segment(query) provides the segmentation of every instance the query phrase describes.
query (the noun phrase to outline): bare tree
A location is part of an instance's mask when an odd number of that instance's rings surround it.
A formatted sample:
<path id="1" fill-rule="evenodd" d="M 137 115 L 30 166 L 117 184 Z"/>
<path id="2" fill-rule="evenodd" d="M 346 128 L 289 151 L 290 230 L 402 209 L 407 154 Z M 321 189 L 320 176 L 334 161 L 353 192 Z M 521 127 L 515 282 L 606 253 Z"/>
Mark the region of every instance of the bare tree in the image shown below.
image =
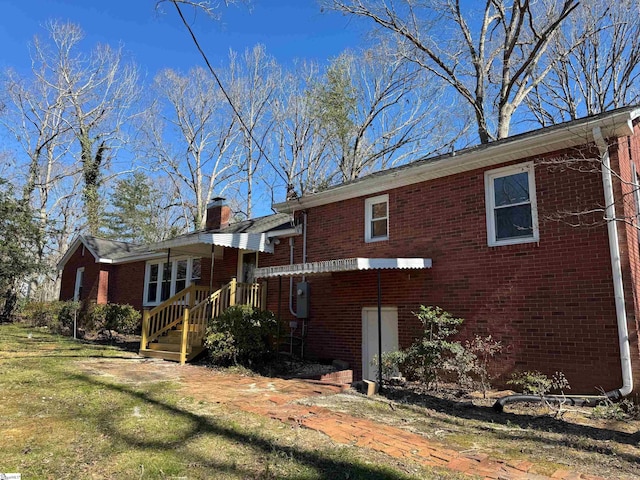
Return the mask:
<path id="1" fill-rule="evenodd" d="M 35 50 L 39 61 L 47 65 L 51 72 L 59 81 L 69 111 L 65 121 L 73 133 L 80 150 L 80 157 L 84 182 L 83 195 L 89 232 L 94 235 L 98 233 L 100 226 L 100 200 L 98 190 L 101 185 L 103 172 L 108 166 L 109 159 L 124 140 L 123 126 L 130 114 L 130 110 L 139 93 L 137 67 L 131 63 L 125 63 L 122 48 L 114 49 L 107 45 L 99 45 L 86 55 L 79 52 L 79 45 L 84 36 L 80 26 L 70 23 L 50 22 L 47 27 L 54 51 L 50 52 L 37 40 L 35 44 Z"/>
<path id="2" fill-rule="evenodd" d="M 83 195 L 88 229 L 93 234 L 98 234 L 99 225 L 100 200 L 98 190 L 102 181 L 101 176 L 108 167 L 109 157 L 124 141 L 123 126 L 138 92 L 138 79 L 136 67 L 132 64 L 125 64 L 121 47 L 115 50 L 105 45 L 99 45 L 87 54 L 81 52 L 81 44 L 84 34 L 78 25 L 53 21 L 46 24 L 48 39 L 44 41 L 35 36 L 32 48 L 32 72 L 35 79 L 28 91 L 20 85 L 20 81 L 13 77 L 12 88 L 14 102 L 32 131 L 28 148 L 32 167 L 25 185 L 25 194 L 30 195 L 33 190 L 41 157 L 47 157 L 45 163 L 50 169 L 57 154 L 76 156 L 76 163 L 83 176 Z"/>
<path id="3" fill-rule="evenodd" d="M 156 76 L 154 87 L 158 100 L 148 112 L 143 122 L 145 157 L 156 163 L 155 168 L 164 171 L 171 180 L 183 212 L 185 223 L 196 228 L 203 228 L 205 224 L 206 205 L 212 196 L 222 194 L 237 179 L 238 149 L 237 140 L 239 132 L 236 118 L 229 110 L 228 105 L 208 73 L 200 68 L 194 68 L 185 76 L 171 70 L 165 70 Z"/>
<path id="4" fill-rule="evenodd" d="M 449 148 L 458 137 L 454 129 L 442 128 L 445 117 L 449 127 L 453 115 L 435 115 L 438 108 L 441 114 L 449 110 L 438 101 L 442 98 L 442 83 L 435 78 L 404 58 L 395 54 L 394 49 L 384 42 L 374 48 L 359 52 L 344 52 L 329 65 L 323 81 L 312 84 L 310 94 L 313 100 L 313 115 L 317 116 L 320 126 L 319 134 L 325 137 L 336 161 L 335 172 L 338 181 L 350 181 L 366 173 L 387 168 L 403 162 L 410 158 L 425 157 Z"/>
<path id="5" fill-rule="evenodd" d="M 235 51 L 230 51 L 229 76 L 228 82 L 231 101 L 235 106 L 238 116 L 242 118 L 241 138 L 242 154 L 240 165 L 243 178 L 238 197 L 245 199 L 243 213 L 249 219 L 252 214 L 255 192 L 256 177 L 263 160 L 267 160 L 270 166 L 274 166 L 273 160 L 266 156 L 267 144 L 269 140 L 273 124 L 273 116 L 270 108 L 281 74 L 275 59 L 268 55 L 264 46 L 259 44 L 250 49 L 246 49 L 241 57 Z"/>
<path id="6" fill-rule="evenodd" d="M 330 183 L 334 166 L 325 137 L 319 134 L 320 126 L 318 119 L 312 115 L 312 99 L 307 90 L 319 75 L 319 69 L 316 63 L 301 63 L 292 71 L 284 73 L 277 87 L 271 106 L 274 121 L 272 154 L 277 160 L 279 169 L 284 177 L 286 185 L 279 186 L 288 188 L 288 195 L 312 193 L 319 190 Z M 274 178 L 270 183 L 274 191 L 279 181 Z"/>
<path id="7" fill-rule="evenodd" d="M 565 20 L 578 5 L 578 0 L 485 0 L 478 11 L 463 11 L 460 0 L 325 0 L 325 4 L 330 8 L 372 21 L 385 32 L 391 34 L 404 46 L 402 53 L 413 62 L 441 78 L 470 106 L 476 121 L 479 140 L 483 143 L 508 136 L 512 117 L 534 87 L 541 82 L 555 61 L 549 54 L 549 45 Z"/>
<path id="8" fill-rule="evenodd" d="M 550 46 L 553 56 L 562 60 L 554 63 L 550 71 L 526 101 L 539 124 L 544 126 L 562 121 L 567 121 L 587 115 L 592 115 L 638 102 L 640 95 L 637 83 L 640 72 L 640 4 L 635 0 L 608 1 L 596 0 L 582 0 L 577 10 L 560 29 Z"/>

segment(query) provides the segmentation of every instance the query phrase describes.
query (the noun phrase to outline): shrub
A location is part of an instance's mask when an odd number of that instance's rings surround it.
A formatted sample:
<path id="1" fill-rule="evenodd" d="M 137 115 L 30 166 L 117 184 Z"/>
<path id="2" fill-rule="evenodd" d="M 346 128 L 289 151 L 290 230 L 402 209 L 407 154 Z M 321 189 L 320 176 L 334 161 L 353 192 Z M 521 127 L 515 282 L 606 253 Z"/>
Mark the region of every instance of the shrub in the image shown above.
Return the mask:
<path id="1" fill-rule="evenodd" d="M 489 369 L 489 363 L 498 355 L 502 352 L 502 346 L 501 342 L 494 340 L 491 335 L 484 337 L 476 335 L 473 340 L 465 342 L 464 349 L 468 352 L 474 355 L 475 359 L 473 366 L 472 371 L 476 378 L 476 384 L 482 392 L 484 397 L 486 397 L 486 393 L 491 387 Z"/>
<path id="2" fill-rule="evenodd" d="M 460 348 L 460 343 L 450 340 L 458 332 L 458 326 L 462 324 L 464 320 L 453 316 L 439 307 L 435 306 L 421 306 L 420 311 L 413 314 L 421 321 L 423 328 L 422 337 L 417 339 L 409 348 L 405 350 L 406 357 L 400 366 L 402 374 L 410 380 L 420 381 L 426 385 L 437 387 L 440 375 L 445 367 L 445 360 L 453 356 Z"/>
<path id="3" fill-rule="evenodd" d="M 519 373 L 514 373 L 507 384 L 521 388 L 523 393 L 528 394 L 543 396 L 553 391 L 557 391 L 562 394 L 566 390 L 570 389 L 570 385 L 562 372 L 556 372 L 550 377 L 538 371 L 526 371 Z"/>
<path id="4" fill-rule="evenodd" d="M 240 305 L 231 307 L 220 315 L 209 322 L 205 337 L 205 346 L 213 362 L 220 365 L 238 365 L 251 366 L 273 355 L 273 338 L 277 331 L 277 321 L 273 313 L 256 310 L 249 306 Z"/>
<path id="5" fill-rule="evenodd" d="M 37 327 L 47 327 L 52 333 L 67 334 L 72 334 L 74 315 L 80 308 L 80 302 L 64 301 L 38 302 L 31 301 L 24 304 L 20 309 L 19 313 L 23 320 Z"/>
<path id="6" fill-rule="evenodd" d="M 407 355 L 405 351 L 399 350 L 400 351 L 383 352 L 382 357 L 382 373 L 383 379 L 388 380 L 397 376 L 402 372 L 404 363 L 405 363 Z M 378 355 L 376 354 L 371 362 L 371 365 L 377 367 L 378 365 Z"/>
<path id="7" fill-rule="evenodd" d="M 550 377 L 538 371 L 525 371 L 525 372 L 513 374 L 511 379 L 506 383 L 521 388 L 523 393 L 539 396 L 541 404 L 546 407 L 557 416 L 562 416 L 564 412 L 564 391 L 571 388 L 568 381 L 562 372 L 556 372 Z M 550 401 L 544 396 L 553 392 L 559 393 L 559 397 L 554 401 Z"/>
<path id="8" fill-rule="evenodd" d="M 631 400 L 625 399 L 617 403 L 616 403 L 608 399 L 594 407 L 591 413 L 591 417 L 597 419 L 617 421 L 640 419 L 640 406 L 634 404 Z"/>
<path id="9" fill-rule="evenodd" d="M 92 306 L 87 314 L 87 325 L 92 327 L 99 333 L 106 333 L 109 338 L 113 339 L 113 331 L 123 334 L 129 334 L 134 333 L 139 328 L 141 313 L 128 304 L 124 304 L 106 303 Z"/>

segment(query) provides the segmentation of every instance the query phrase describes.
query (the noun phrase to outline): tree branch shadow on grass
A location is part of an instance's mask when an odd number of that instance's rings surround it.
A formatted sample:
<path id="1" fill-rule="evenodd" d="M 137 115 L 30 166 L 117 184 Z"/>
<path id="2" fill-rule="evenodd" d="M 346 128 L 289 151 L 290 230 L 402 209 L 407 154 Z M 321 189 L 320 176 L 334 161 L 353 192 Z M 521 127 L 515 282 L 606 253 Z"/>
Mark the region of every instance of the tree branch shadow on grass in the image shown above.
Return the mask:
<path id="1" fill-rule="evenodd" d="M 414 406 L 430 409 L 447 415 L 464 419 L 503 425 L 515 426 L 525 429 L 593 439 L 599 441 L 612 441 L 637 447 L 640 443 L 640 431 L 633 434 L 567 422 L 547 415 L 537 416 L 507 412 L 498 413 L 491 407 L 471 405 L 427 394 L 412 393 L 404 395 L 396 391 L 386 390 L 384 394 L 387 398 L 392 399 L 410 407 Z M 566 443 L 561 440 L 556 442 L 547 438 L 535 437 L 534 440 L 551 444 Z M 628 455 L 628 460 L 632 462 L 640 462 L 640 456 Z M 575 446 L 575 448 L 585 448 L 582 446 Z M 505 438 L 512 438 L 503 434 Z"/>
<path id="2" fill-rule="evenodd" d="M 195 414 L 154 398 L 147 393 L 134 390 L 123 385 L 107 383 L 83 374 L 73 374 L 70 378 L 125 394 L 159 408 L 180 420 L 187 421 L 192 426 L 175 439 L 170 441 L 146 441 L 132 433 L 130 434 L 117 429 L 112 418 L 98 419 L 99 427 L 108 435 L 118 439 L 133 447 L 147 450 L 152 449 L 163 450 L 181 448 L 190 440 L 203 435 L 221 436 L 243 446 L 250 446 L 258 454 L 265 455 L 282 454 L 314 469 L 317 474 L 314 478 L 331 480 L 337 478 L 376 480 L 401 480 L 412 478 L 400 472 L 394 472 L 390 468 L 371 466 L 329 458 L 316 451 L 302 449 L 283 444 L 276 439 L 270 439 L 254 432 L 248 433 L 240 431 L 240 427 L 224 424 L 211 417 Z M 215 469 L 220 472 L 233 472 L 245 475 L 255 475 L 255 471 L 245 471 L 236 465 L 215 461 L 192 452 L 189 458 L 185 458 L 185 463 L 194 463 Z M 109 412 L 113 416 L 115 412 Z"/>

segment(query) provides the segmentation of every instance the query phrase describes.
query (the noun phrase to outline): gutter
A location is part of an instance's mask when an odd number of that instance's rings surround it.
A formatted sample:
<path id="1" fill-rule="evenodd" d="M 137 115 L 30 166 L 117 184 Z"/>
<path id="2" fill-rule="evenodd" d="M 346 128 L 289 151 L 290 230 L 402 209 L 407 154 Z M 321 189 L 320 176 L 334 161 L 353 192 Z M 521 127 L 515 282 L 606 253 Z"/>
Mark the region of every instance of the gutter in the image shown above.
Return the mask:
<path id="1" fill-rule="evenodd" d="M 583 144 L 591 140 L 592 132 L 597 128 L 602 128 L 606 137 L 627 135 L 629 123 L 640 116 L 640 108 L 628 107 L 619 110 L 577 120 L 517 135 L 501 140 L 432 158 L 422 159 L 381 172 L 377 172 L 350 182 L 341 184 L 324 191 L 272 205 L 273 210 L 283 213 L 288 213 L 363 196 L 372 195 L 393 189 L 481 168 L 485 168 L 512 161 L 520 161 L 526 157 L 532 157 Z"/>
<path id="2" fill-rule="evenodd" d="M 544 400 L 550 403 L 565 404 L 584 406 L 596 406 L 601 402 L 607 400 L 617 401 L 630 394 L 633 389 L 633 379 L 624 293 L 620 252 L 615 209 L 615 199 L 613 189 L 609 149 L 605 139 L 599 126 L 595 126 L 592 131 L 593 137 L 600 154 L 605 204 L 606 208 L 605 213 L 607 224 L 613 282 L 621 366 L 623 383 L 621 387 L 595 396 L 580 396 L 546 395 L 541 397 L 536 395 L 513 395 L 501 398 L 492 407 L 502 413 L 505 404 L 517 402 L 536 401 Z M 630 122 L 631 134 L 633 134 L 633 126 Z"/>

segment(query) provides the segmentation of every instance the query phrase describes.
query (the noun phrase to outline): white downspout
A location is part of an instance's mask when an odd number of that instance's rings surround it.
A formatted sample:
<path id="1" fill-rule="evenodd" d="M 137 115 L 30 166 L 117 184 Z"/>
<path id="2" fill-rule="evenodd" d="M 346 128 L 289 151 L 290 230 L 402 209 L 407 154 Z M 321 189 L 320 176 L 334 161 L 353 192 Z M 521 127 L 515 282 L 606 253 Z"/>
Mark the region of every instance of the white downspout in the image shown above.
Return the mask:
<path id="1" fill-rule="evenodd" d="M 605 215 L 607 222 L 615 301 L 623 385 L 618 390 L 619 396 L 623 397 L 630 394 L 633 389 L 633 379 L 627 321 L 625 304 L 621 262 L 615 208 L 615 200 L 614 196 L 609 151 L 608 146 L 602 134 L 600 127 L 594 127 L 593 132 L 594 140 L 600 152 L 605 204 L 606 208 Z"/>
<path id="2" fill-rule="evenodd" d="M 605 216 L 607 223 L 615 302 L 623 385 L 618 389 L 606 392 L 602 395 L 593 396 L 587 395 L 546 395 L 542 397 L 547 401 L 557 403 L 568 403 L 572 405 L 595 406 L 605 399 L 618 400 L 630 394 L 633 389 L 633 380 L 625 304 L 619 244 L 615 212 L 613 186 L 608 146 L 599 127 L 594 127 L 593 132 L 593 137 L 600 154 L 604 193 L 606 209 Z M 505 405 L 509 403 L 528 401 L 540 401 L 540 395 L 511 395 L 497 400 L 493 407 L 497 411 L 502 412 Z"/>

